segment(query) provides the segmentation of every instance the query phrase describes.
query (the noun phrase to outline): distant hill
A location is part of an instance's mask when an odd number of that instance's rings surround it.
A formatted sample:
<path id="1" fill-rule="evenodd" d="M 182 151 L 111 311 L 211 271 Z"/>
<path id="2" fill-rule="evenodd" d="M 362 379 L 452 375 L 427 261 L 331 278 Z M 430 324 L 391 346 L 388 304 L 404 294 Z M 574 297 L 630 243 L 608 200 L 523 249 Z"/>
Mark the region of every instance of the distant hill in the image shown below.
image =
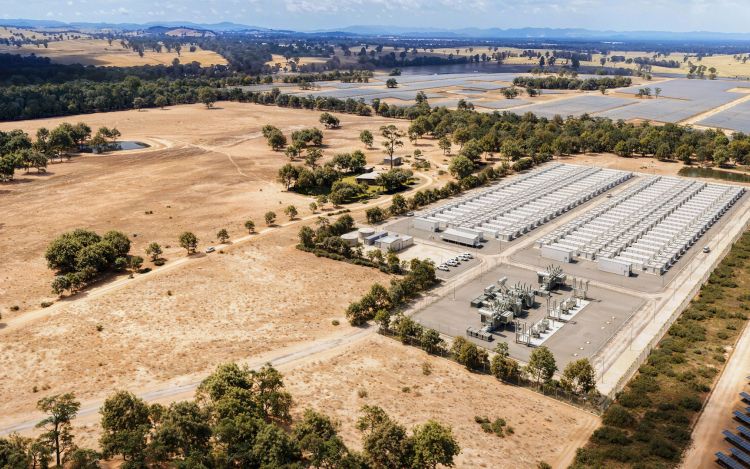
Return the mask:
<path id="1" fill-rule="evenodd" d="M 593 30 L 578 28 L 513 28 L 509 29 L 491 28 L 484 29 L 480 28 L 442 29 L 437 28 L 399 27 L 371 25 L 356 25 L 343 28 L 314 31 L 318 33 L 342 33 L 366 36 L 433 38 L 454 38 L 499 39 L 560 39 L 573 40 L 577 39 L 590 40 L 706 40 L 727 40 L 750 41 L 750 33 L 732 33 L 703 31 L 685 32 L 655 31 L 629 31 Z"/>
<path id="2" fill-rule="evenodd" d="M 493 28 L 471 28 L 451 29 L 412 27 L 399 27 L 380 25 L 358 25 L 332 29 L 304 31 L 279 30 L 230 22 L 204 24 L 187 21 L 165 21 L 141 23 L 76 22 L 68 23 L 50 20 L 13 19 L 0 19 L 0 26 L 12 26 L 28 28 L 67 28 L 85 30 L 142 31 L 167 34 L 171 31 L 176 31 L 176 35 L 194 36 L 233 33 L 323 36 L 332 37 L 366 37 L 370 36 L 416 38 L 471 39 L 526 39 L 626 41 L 656 40 L 663 41 L 750 41 L 750 33 L 698 31 L 689 32 L 592 30 L 579 28 L 513 28 L 509 29 Z"/>
<path id="3" fill-rule="evenodd" d="M 17 19 L 0 19 L 0 26 L 11 26 L 29 28 L 60 28 L 65 27 L 86 30 L 100 30 L 133 31 L 151 30 L 155 32 L 159 29 L 165 31 L 183 28 L 196 31 L 227 32 L 260 32 L 271 31 L 267 28 L 225 22 L 208 24 L 199 24 L 187 21 L 165 21 L 159 22 L 137 23 L 75 22 L 67 23 L 58 21 Z"/>

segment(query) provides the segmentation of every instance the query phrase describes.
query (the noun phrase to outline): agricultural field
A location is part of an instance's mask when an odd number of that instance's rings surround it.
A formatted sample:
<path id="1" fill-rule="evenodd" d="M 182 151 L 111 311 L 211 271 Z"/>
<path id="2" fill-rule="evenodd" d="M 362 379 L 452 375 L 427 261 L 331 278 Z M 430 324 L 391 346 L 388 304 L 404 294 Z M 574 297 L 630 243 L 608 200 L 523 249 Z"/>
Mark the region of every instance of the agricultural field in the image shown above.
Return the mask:
<path id="1" fill-rule="evenodd" d="M 118 41 L 109 42 L 103 39 L 95 39 L 79 35 L 83 37 L 65 38 L 61 41 L 52 39 L 47 46 L 25 45 L 18 47 L 0 45 L 0 53 L 15 53 L 25 55 L 34 54 L 41 57 L 49 57 L 54 63 L 125 67 L 145 65 L 171 65 L 175 57 L 182 63 L 198 62 L 205 67 L 213 65 L 224 65 L 228 62 L 220 55 L 212 51 L 203 50 L 198 48 L 192 53 L 187 46 L 182 50 L 180 56 L 175 52 L 169 52 L 163 51 L 159 53 L 149 50 L 145 51 L 143 57 L 131 49 L 123 48 Z M 41 40 L 41 33 L 36 33 Z"/>

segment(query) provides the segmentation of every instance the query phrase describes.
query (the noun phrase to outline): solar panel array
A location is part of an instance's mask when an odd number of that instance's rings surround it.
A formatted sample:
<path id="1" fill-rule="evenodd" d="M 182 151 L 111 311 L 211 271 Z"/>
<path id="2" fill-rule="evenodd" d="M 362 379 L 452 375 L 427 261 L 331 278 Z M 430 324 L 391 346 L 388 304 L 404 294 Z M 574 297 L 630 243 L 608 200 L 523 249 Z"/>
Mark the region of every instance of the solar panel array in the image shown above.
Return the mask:
<path id="1" fill-rule="evenodd" d="M 536 241 L 538 247 L 548 245 L 589 260 L 610 259 L 629 265 L 631 269 L 662 275 L 744 194 L 745 188 L 669 177 L 649 176 L 605 203 L 590 210 L 569 223 L 560 227 Z"/>
<path id="2" fill-rule="evenodd" d="M 551 118 L 557 115 L 565 117 L 572 115 L 576 117 L 585 113 L 592 114 L 633 104 L 636 102 L 632 99 L 612 97 L 594 94 L 584 94 L 567 99 L 563 99 L 531 105 L 517 110 L 518 113 L 532 112 L 538 116 L 543 117 Z"/>
<path id="3" fill-rule="evenodd" d="M 500 99 L 502 100 L 484 101 L 478 101 L 474 103 L 476 107 L 477 106 L 492 109 L 506 109 L 519 106 L 523 106 L 530 103 L 529 101 L 520 99 Z"/>
<path id="4" fill-rule="evenodd" d="M 524 234 L 623 182 L 632 177 L 632 173 L 607 169 L 560 164 L 549 164 L 520 176 L 495 184 L 484 190 L 464 196 L 448 204 L 424 211 L 417 217 L 427 223 L 435 223 L 445 228 L 460 228 L 474 230 L 482 233 L 485 237 L 512 240 Z"/>
<path id="5" fill-rule="evenodd" d="M 635 118 L 654 120 L 662 122 L 678 122 L 731 102 L 741 97 L 741 95 L 728 91 L 739 86 L 737 81 L 716 80 L 675 79 L 647 86 L 635 86 L 619 90 L 619 92 L 636 95 L 640 88 L 650 87 L 653 94 L 656 87 L 661 88 L 661 96 L 669 99 L 643 99 L 633 106 L 602 113 L 599 116 L 625 120 Z"/>
<path id="6" fill-rule="evenodd" d="M 734 106 L 728 109 L 715 114 L 698 122 L 698 124 L 708 126 L 734 130 L 747 133 L 750 133 L 750 101 L 745 101 Z"/>

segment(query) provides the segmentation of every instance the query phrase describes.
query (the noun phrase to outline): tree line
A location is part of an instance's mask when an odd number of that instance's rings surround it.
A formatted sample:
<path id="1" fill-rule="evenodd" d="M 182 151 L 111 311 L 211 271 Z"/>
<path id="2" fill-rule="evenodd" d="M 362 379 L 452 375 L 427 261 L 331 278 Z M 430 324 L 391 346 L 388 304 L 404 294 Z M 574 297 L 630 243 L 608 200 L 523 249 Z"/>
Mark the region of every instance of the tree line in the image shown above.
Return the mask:
<path id="1" fill-rule="evenodd" d="M 145 80 L 192 78 L 225 78 L 237 77 L 224 66 L 202 67 L 198 62 L 182 63 L 177 59 L 170 65 L 149 65 L 126 67 L 102 67 L 90 65 L 53 63 L 49 57 L 25 56 L 4 53 L 0 55 L 0 84 L 7 85 L 27 85 L 51 83 L 65 83 L 77 80 L 85 80 L 95 82 L 113 82 L 122 81 L 129 77 L 133 77 Z M 260 82 L 260 77 L 248 77 L 242 77 L 242 81 L 248 84 Z"/>
<path id="2" fill-rule="evenodd" d="M 587 91 L 625 87 L 630 86 L 633 81 L 628 77 L 618 76 L 612 77 L 590 78 L 583 79 L 575 77 L 555 76 L 537 77 L 519 76 L 513 79 L 513 85 L 527 88 L 540 89 L 586 90 Z"/>
<path id="3" fill-rule="evenodd" d="M 294 404 L 291 394 L 286 391 L 282 374 L 268 364 L 256 371 L 230 362 L 220 366 L 197 387 L 194 401 L 178 401 L 169 405 L 151 404 L 127 391 L 118 391 L 108 397 L 100 409 L 102 434 L 99 440 L 100 452 L 76 446 L 72 423 L 81 408 L 73 393 L 48 396 L 38 402 L 37 407 L 46 416 L 36 425 L 43 430 L 38 438 L 28 438 L 13 434 L 0 440 L 0 467 L 27 468 L 67 467 L 74 469 L 92 469 L 101 467 L 101 462 L 121 457 L 124 469 L 168 467 L 199 468 L 296 468 L 317 467 L 357 469 L 398 467 L 403 468 L 434 468 L 440 465 L 451 467 L 461 450 L 450 427 L 431 419 L 409 431 L 378 406 L 362 405 L 356 427 L 362 438 L 362 452 L 348 448 L 339 434 L 339 424 L 329 416 L 307 408 L 300 419 L 293 420 L 291 411 Z"/>

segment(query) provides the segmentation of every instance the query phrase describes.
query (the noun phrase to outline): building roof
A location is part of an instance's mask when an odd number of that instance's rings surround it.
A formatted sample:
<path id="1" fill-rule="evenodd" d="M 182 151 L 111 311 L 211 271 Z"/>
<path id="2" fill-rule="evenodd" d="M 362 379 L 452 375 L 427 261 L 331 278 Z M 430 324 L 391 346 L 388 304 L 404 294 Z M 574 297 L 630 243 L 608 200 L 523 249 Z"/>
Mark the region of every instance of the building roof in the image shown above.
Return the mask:
<path id="1" fill-rule="evenodd" d="M 364 180 L 362 181 L 369 180 L 373 181 L 376 180 L 380 175 L 380 173 L 376 172 L 372 171 L 374 172 L 364 173 L 359 175 L 355 177 L 355 180 Z"/>

